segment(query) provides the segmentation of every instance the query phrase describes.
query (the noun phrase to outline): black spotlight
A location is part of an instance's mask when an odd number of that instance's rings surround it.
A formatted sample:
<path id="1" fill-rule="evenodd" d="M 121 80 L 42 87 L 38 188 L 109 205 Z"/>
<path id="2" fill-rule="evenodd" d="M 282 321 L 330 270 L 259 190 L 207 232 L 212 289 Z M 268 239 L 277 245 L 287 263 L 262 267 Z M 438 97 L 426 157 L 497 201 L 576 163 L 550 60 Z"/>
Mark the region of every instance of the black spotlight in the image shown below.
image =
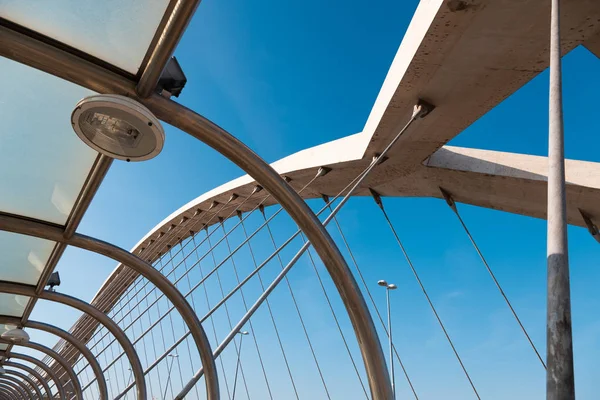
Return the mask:
<path id="1" fill-rule="evenodd" d="M 54 291 L 55 286 L 60 286 L 61 282 L 60 277 L 58 271 L 52 273 L 47 282 L 47 285 L 45 286 L 49 286 L 51 291 Z"/>

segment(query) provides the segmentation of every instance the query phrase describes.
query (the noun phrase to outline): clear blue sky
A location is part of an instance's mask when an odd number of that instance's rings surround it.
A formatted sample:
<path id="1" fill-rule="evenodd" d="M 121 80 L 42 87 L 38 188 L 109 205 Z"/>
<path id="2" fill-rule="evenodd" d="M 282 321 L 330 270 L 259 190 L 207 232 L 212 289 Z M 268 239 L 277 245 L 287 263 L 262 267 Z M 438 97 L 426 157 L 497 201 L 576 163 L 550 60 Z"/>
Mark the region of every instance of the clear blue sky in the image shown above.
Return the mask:
<path id="1" fill-rule="evenodd" d="M 179 101 L 229 130 L 270 162 L 302 149 L 361 131 L 387 71 L 418 2 L 413 0 L 366 3 L 355 1 L 301 2 L 222 0 L 203 0 L 176 53 L 189 81 Z M 484 399 L 544 399 L 544 373 L 453 215 L 441 201 L 430 199 L 387 199 L 390 214 Z M 79 230 L 128 248 L 171 212 L 208 190 L 242 174 L 240 170 L 217 153 L 172 127 L 166 127 L 167 139 L 163 152 L 155 159 L 142 163 L 115 162 Z M 381 308 L 385 299 L 374 283 L 382 277 L 400 286 L 393 296 L 395 339 L 421 398 L 469 399 L 474 397 L 384 222 L 369 198 L 352 201 L 341 213 L 342 225 L 368 279 L 373 285 Z M 545 221 L 467 206 L 459 205 L 460 211 L 539 349 L 545 350 Z M 452 141 L 454 145 L 541 155 L 547 155 L 547 73 L 543 73 Z M 577 394 L 580 399 L 594 398 L 600 332 L 598 283 L 598 245 L 583 228 L 569 229 Z M 581 47 L 564 58 L 566 157 L 598 162 L 600 140 L 597 113 L 600 60 Z M 63 282 L 59 290 L 89 301 L 115 265 L 111 260 L 69 248 L 59 266 Z M 78 314 L 40 302 L 32 317 L 42 319 L 52 314 L 68 329 Z M 331 353 L 327 357 L 329 376 L 346 398 L 362 398 L 344 390 L 346 376 L 336 372 L 336 360 Z M 310 304 L 314 281 L 298 272 L 297 281 L 305 304 Z M 398 373 L 399 398 L 407 398 L 410 392 Z M 326 332 L 318 315 L 309 321 Z M 316 391 L 313 398 L 324 398 Z"/>

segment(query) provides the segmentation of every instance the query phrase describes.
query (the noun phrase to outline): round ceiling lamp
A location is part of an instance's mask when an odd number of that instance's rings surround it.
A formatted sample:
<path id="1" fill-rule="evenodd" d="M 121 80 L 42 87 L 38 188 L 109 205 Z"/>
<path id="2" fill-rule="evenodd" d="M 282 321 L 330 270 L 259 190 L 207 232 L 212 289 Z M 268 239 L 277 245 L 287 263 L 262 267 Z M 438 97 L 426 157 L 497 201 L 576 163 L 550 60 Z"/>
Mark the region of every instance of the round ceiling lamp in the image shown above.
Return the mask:
<path id="1" fill-rule="evenodd" d="M 19 328 L 15 328 L 2 333 L 0 336 L 2 339 L 10 342 L 16 344 L 21 344 L 29 342 L 30 338 L 29 334 L 24 330 Z"/>
<path id="2" fill-rule="evenodd" d="M 150 159 L 159 154 L 163 147 L 165 138 L 164 131 L 158 119 L 145 106 L 134 100 L 124 96 L 108 94 L 110 95 L 95 95 L 87 97 L 78 102 L 71 116 L 71 123 L 76 134 L 89 146 L 95 150 L 112 158 L 128 161 L 141 161 Z"/>

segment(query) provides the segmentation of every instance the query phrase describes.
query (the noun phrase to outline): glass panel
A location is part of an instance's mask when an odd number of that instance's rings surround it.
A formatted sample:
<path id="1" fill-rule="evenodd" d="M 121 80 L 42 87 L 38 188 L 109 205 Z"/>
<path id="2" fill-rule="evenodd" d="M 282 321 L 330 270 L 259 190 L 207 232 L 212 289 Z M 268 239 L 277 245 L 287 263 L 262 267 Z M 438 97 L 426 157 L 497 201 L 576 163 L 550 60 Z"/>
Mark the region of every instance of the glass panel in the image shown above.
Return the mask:
<path id="1" fill-rule="evenodd" d="M 75 105 L 80 99 L 94 93 L 86 89 L 37 70 L 4 58 L 0 58 L 0 84 L 3 88 L 0 92 L 0 119 L 2 123 L 0 133 L 0 211 L 36 218 L 59 224 L 65 223 L 93 163 L 97 153 L 85 145 L 75 134 L 70 123 L 70 116 Z"/>
<path id="2" fill-rule="evenodd" d="M 17 295 L 4 293 L 0 293 L 0 315 L 20 317 L 22 316 L 25 308 L 30 298 L 26 296 Z"/>
<path id="3" fill-rule="evenodd" d="M 0 254 L 2 254 L 2 259 L 0 262 L 0 280 L 20 283 L 32 285 L 36 285 L 55 244 L 55 242 L 23 235 L 0 231 Z"/>
<path id="4" fill-rule="evenodd" d="M 14 329 L 18 327 L 15 325 L 4 324 L 0 324 L 0 335 L 5 332 Z"/>
<path id="5" fill-rule="evenodd" d="M 4 0 L 0 0 L 0 17 L 21 25 L 99 58 L 132 73 L 137 72 L 168 5 L 169 0 Z"/>

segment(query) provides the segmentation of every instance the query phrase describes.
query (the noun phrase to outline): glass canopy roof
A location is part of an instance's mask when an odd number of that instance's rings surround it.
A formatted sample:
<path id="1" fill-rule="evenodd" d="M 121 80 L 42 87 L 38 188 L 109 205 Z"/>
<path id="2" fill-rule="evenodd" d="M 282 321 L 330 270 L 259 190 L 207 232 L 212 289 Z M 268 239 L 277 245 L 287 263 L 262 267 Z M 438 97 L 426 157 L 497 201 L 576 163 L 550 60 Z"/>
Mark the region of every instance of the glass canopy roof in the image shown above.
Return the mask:
<path id="1" fill-rule="evenodd" d="M 19 317 L 23 315 L 24 310 L 30 298 L 26 296 L 10 294 L 0 292 L 0 315 Z"/>
<path id="2" fill-rule="evenodd" d="M 3 123 L 0 135 L 0 212 L 40 220 L 54 224 L 65 225 L 98 154 L 78 139 L 70 124 L 71 113 L 80 99 L 95 93 L 76 85 L 19 63 L 0 57 L 1 83 L 3 89 L 0 93 L 0 117 Z M 56 243 L 51 241 L 0 230 L 0 280 L 33 286 L 37 285 Z M 0 315 L 22 317 L 31 297 L 0 293 Z M 8 3 L 0 0 L 0 10 Z M 7 346 L 0 346 L 1 351 Z"/>
<path id="3" fill-rule="evenodd" d="M 2 260 L 0 263 L 0 278 L 4 281 L 20 283 L 31 285 L 36 285 L 51 253 L 55 243 L 50 241 L 23 235 L 0 231 L 0 254 L 2 254 Z"/>
<path id="4" fill-rule="evenodd" d="M 0 0 L 0 17 L 49 37 L 98 58 L 133 74 L 137 73 L 159 25 L 168 6 L 170 0 L 26 0 Z"/>
<path id="5" fill-rule="evenodd" d="M 83 184 L 96 157 L 96 153 L 79 140 L 73 131 L 70 122 L 70 115 L 75 105 L 80 99 L 94 93 L 88 90 L 45 73 L 4 58 L 0 58 L 0 69 L 3 73 L 0 79 L 3 89 L 0 93 L 2 128 L 0 138 L 0 211 L 39 219 L 58 224 L 65 224 Z"/>

